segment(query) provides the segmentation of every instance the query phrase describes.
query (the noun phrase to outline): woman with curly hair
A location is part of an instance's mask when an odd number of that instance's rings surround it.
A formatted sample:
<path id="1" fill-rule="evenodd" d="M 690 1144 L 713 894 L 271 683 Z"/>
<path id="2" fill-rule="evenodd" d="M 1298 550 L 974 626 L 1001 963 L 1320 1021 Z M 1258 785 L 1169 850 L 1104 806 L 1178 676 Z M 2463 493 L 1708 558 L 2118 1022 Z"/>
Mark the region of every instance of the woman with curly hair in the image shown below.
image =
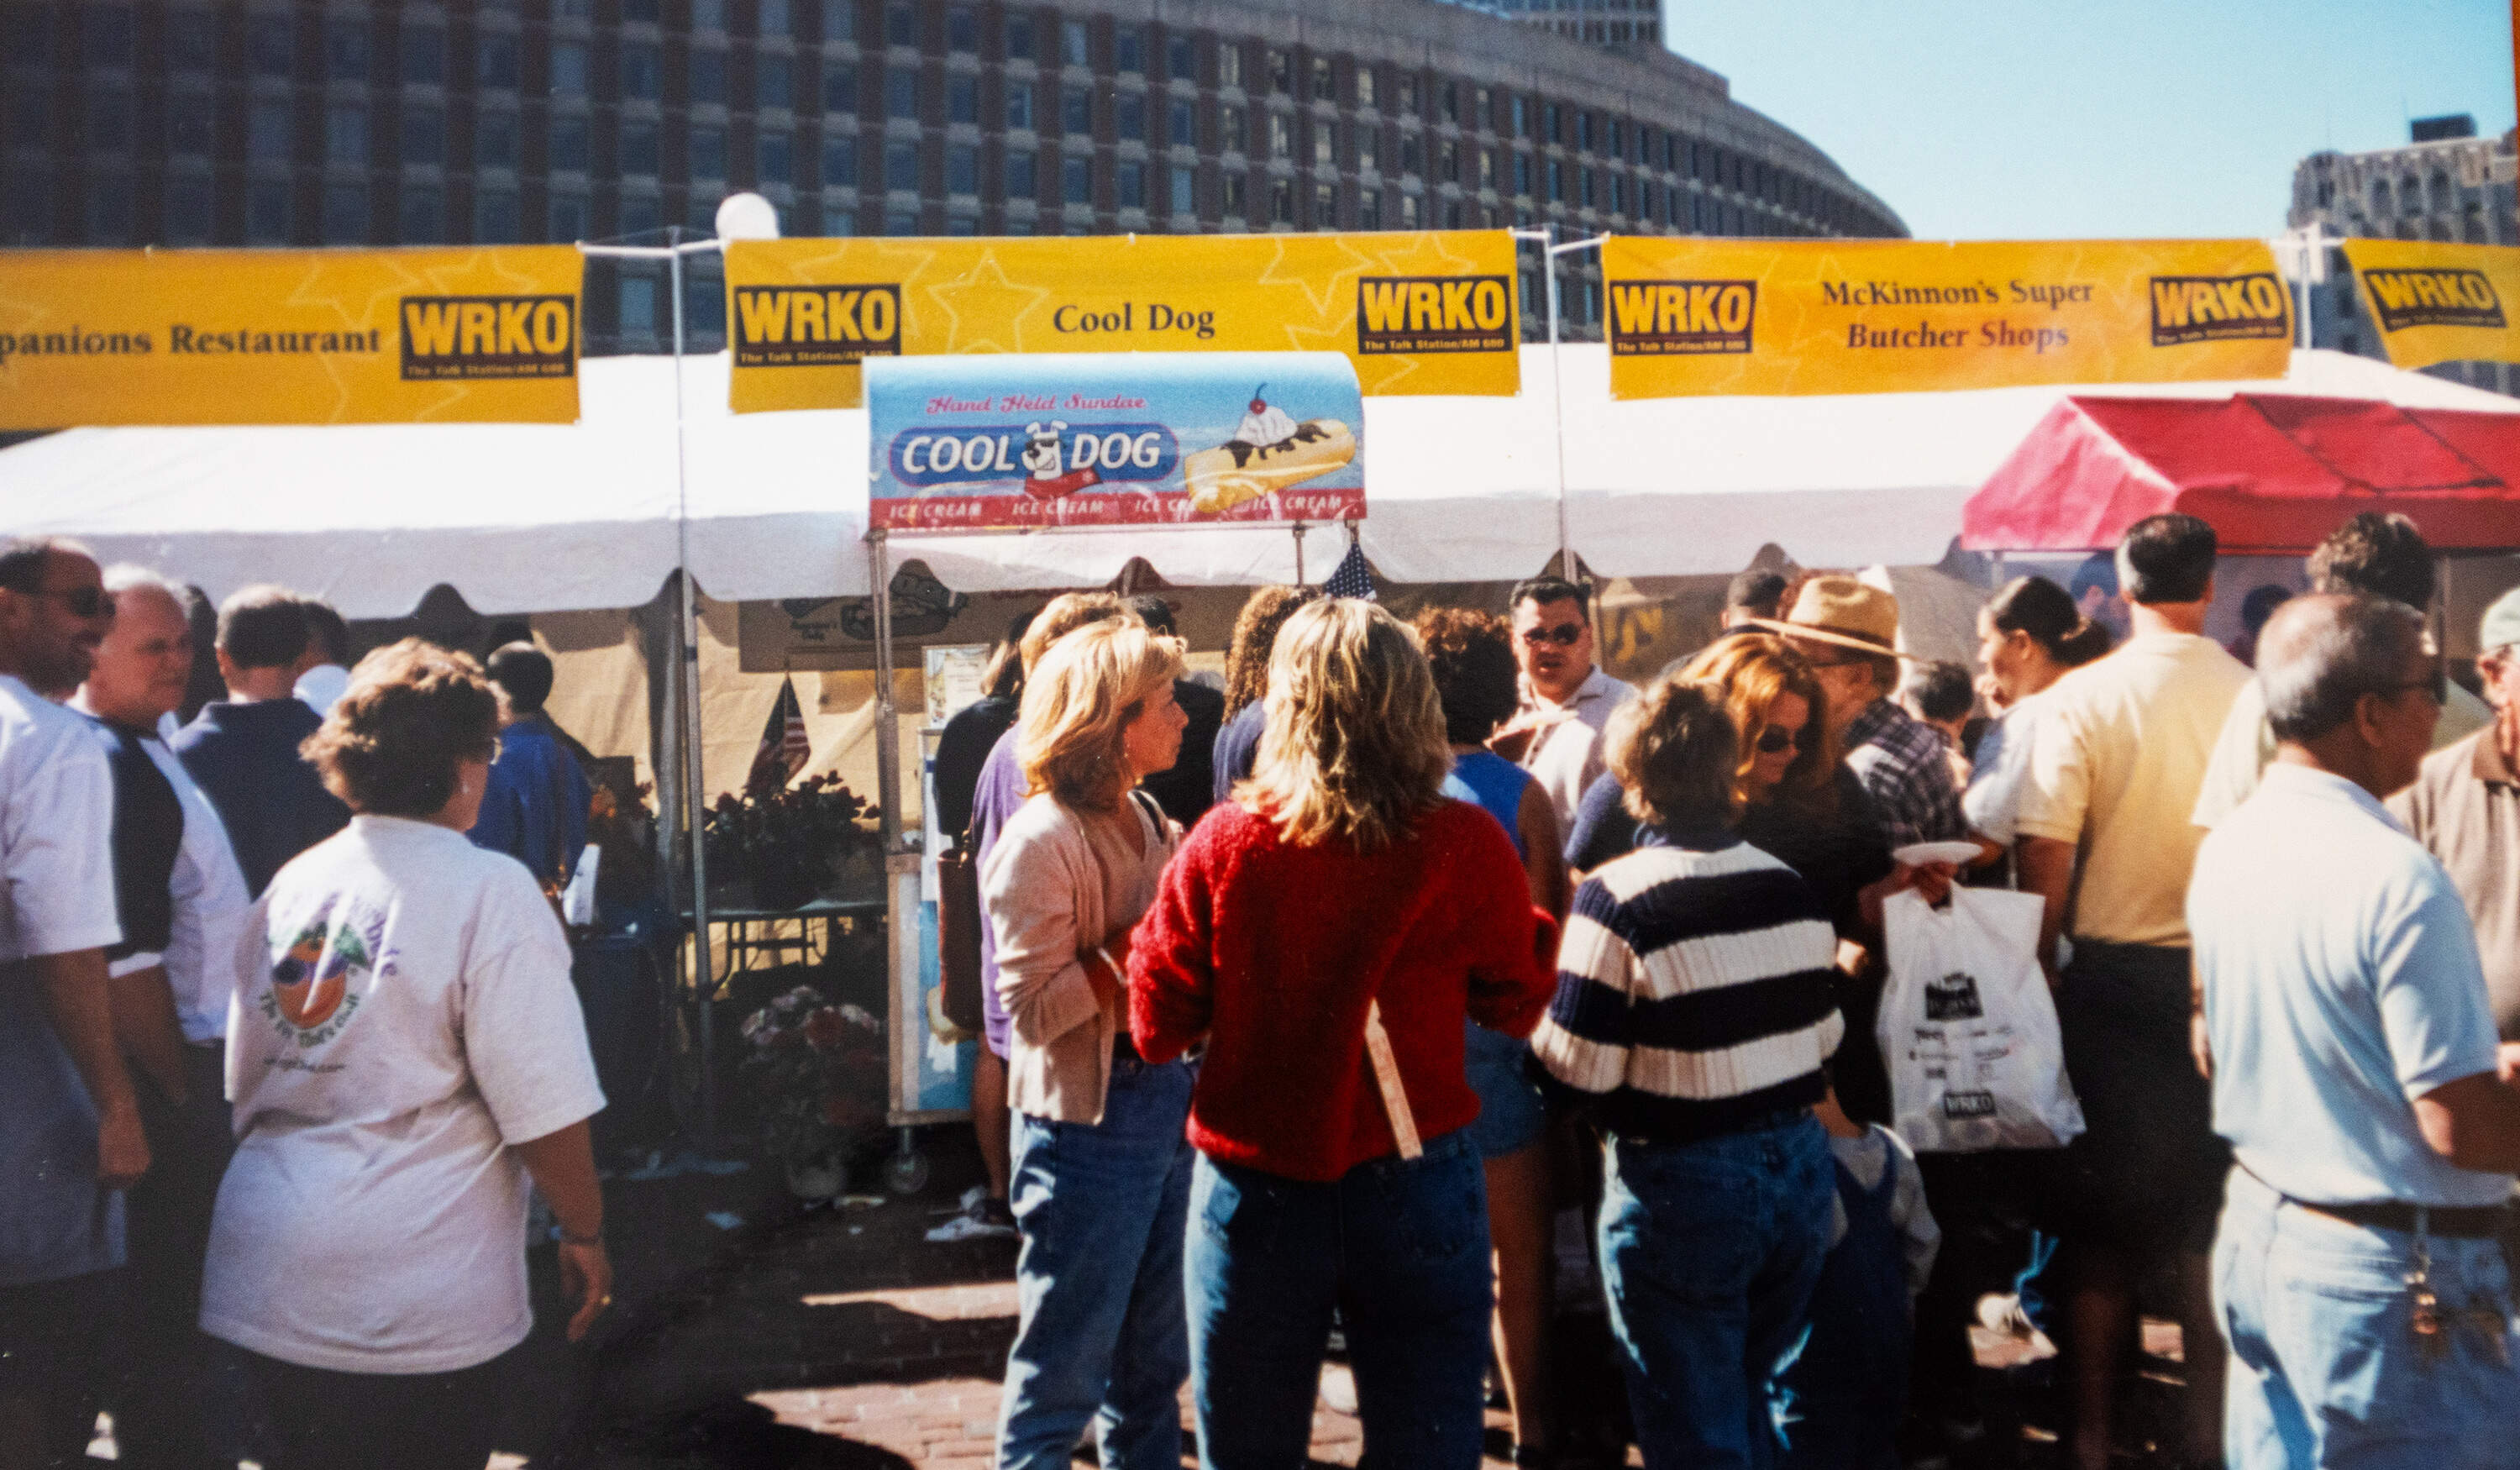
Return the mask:
<path id="1" fill-rule="evenodd" d="M 1213 750 L 1214 800 L 1221 804 L 1229 799 L 1236 784 L 1251 777 L 1263 729 L 1263 702 L 1275 641 L 1285 622 L 1296 610 L 1322 596 L 1319 589 L 1274 585 L 1255 589 L 1238 614 L 1229 641 L 1225 723 L 1218 732 Z"/>
<path id="2" fill-rule="evenodd" d="M 475 661 L 412 639 L 370 653 L 303 753 L 354 815 L 347 827 L 281 869 L 247 921 L 226 1063 L 238 1146 L 218 1192 L 202 1290 L 202 1329 L 240 1347 L 277 1438 L 261 1458 L 276 1470 L 377 1464 L 478 1470 L 490 1450 L 516 1349 L 531 1328 L 525 1259 L 528 1183 L 539 1187 L 560 1220 L 562 1283 L 578 1302 L 567 1334 L 578 1341 L 610 1300 L 602 1208 L 586 1120 L 602 1107 L 562 927 L 534 877 L 518 860 L 468 841 L 497 747 L 497 701 Z"/>
<path id="3" fill-rule="evenodd" d="M 1428 662 L 1406 626 L 1372 603 L 1336 599 L 1302 606 L 1276 637 L 1255 774 L 1189 836 L 1134 938 L 1130 965 L 1131 1032 L 1150 1062 L 1207 1039 L 1188 1133 L 1198 1153 L 1187 1265 L 1193 1391 L 1202 1464 L 1220 1470 L 1302 1464 L 1332 1311 L 1345 1322 L 1370 1460 L 1420 1470 L 1472 1470 L 1481 1460 L 1482 1392 L 1493 1292 L 1481 1159 L 1465 1132 L 1480 1109 L 1462 1067 L 1465 1019 L 1515 1037 L 1528 1033 L 1549 994 L 1555 924 L 1531 905 L 1525 875 L 1504 829 L 1482 810 L 1443 795 L 1451 752 Z"/>

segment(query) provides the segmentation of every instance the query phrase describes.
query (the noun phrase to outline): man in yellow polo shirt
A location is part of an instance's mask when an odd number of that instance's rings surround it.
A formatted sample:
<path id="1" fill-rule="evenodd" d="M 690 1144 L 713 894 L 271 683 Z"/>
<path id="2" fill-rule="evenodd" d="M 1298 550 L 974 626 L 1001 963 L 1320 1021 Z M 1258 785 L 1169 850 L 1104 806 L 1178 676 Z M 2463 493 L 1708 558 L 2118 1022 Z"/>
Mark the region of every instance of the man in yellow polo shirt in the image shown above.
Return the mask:
<path id="1" fill-rule="evenodd" d="M 2168 513 L 2137 522 L 2116 550 L 2120 586 L 2129 602 L 2134 635 L 2118 650 L 2065 675 L 2046 693 L 2018 816 L 2021 885 L 2046 899 L 2041 958 L 2059 979 L 2058 1009 L 2068 1072 L 2082 1101 L 2089 1131 L 2070 1147 L 2060 1200 L 2074 1427 L 2069 1464 L 2098 1470 L 2108 1462 L 2115 1379 L 2135 1341 L 2135 1282 L 2157 1267 L 2178 1268 L 2188 1408 L 2182 1452 L 2187 1463 L 2210 1463 L 2220 1451 L 2222 1340 L 2213 1318 L 2207 1262 L 2228 1152 L 2212 1132 L 2210 1093 L 2189 1053 L 2190 963 L 2184 899 L 2200 833 L 2188 821 L 2216 740 L 2249 671 L 2202 633 L 2218 546 L 2213 528 L 2194 517 Z M 2060 970 L 2056 940 L 2070 933 L 2073 952 Z"/>

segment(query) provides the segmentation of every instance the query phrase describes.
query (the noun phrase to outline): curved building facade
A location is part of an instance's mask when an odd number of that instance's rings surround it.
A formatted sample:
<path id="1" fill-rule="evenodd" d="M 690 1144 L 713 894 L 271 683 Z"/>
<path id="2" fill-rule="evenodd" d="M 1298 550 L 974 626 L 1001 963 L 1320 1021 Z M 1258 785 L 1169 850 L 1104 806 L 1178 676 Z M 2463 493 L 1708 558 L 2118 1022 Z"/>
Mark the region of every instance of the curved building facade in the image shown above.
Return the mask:
<path id="1" fill-rule="evenodd" d="M 0 241 L 14 245 L 358 245 L 522 242 L 632 237 L 676 224 L 705 233 L 724 195 L 753 189 L 774 200 L 789 234 L 993 235 L 1561 226 L 1566 230 L 1806 237 L 1905 235 L 1899 217 L 1804 139 L 1730 98 L 1725 78 L 1655 46 L 1604 50 L 1520 22 L 1430 0 L 1066 0 L 1054 6 L 982 0 L 165 0 L 151 5 L 24 0 L 0 7 L 6 107 L 0 118 Z M 591 346 L 652 344 L 666 317 L 652 281 L 636 271 L 590 276 Z M 1579 270 L 1566 314 L 1578 327 L 1598 317 L 1598 290 Z M 696 341 L 710 345 L 719 313 L 712 289 L 694 291 Z"/>

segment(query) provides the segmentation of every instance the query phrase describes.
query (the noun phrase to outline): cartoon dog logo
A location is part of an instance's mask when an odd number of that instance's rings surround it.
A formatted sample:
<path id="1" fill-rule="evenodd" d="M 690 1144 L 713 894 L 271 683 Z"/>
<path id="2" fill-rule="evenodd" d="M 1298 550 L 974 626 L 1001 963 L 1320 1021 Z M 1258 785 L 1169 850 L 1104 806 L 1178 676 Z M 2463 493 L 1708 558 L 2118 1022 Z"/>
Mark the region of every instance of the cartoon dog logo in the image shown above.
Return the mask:
<path id="1" fill-rule="evenodd" d="M 1052 421 L 1046 424 L 1038 421 L 1026 423 L 1026 443 L 1019 457 L 1027 471 L 1024 493 L 1038 500 L 1054 500 L 1102 482 L 1102 475 L 1091 467 L 1066 471 L 1059 434 L 1069 425 L 1063 421 Z"/>

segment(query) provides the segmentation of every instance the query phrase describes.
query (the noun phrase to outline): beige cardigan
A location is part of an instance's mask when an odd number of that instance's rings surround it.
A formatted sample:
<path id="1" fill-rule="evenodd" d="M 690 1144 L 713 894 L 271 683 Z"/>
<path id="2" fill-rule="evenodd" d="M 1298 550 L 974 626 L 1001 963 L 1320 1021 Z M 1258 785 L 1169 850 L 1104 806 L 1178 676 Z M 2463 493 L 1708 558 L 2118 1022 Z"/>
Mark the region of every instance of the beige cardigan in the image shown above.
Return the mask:
<path id="1" fill-rule="evenodd" d="M 1078 816 L 1046 793 L 1032 796 L 1002 828 L 981 872 L 981 903 L 994 932 L 997 993 L 1012 1022 L 1007 1098 L 1011 1107 L 1039 1119 L 1095 1124 L 1102 1122 L 1115 1038 L 1123 1021 L 1123 999 L 1100 1004 L 1087 978 L 1082 957 L 1136 923 L 1139 913 L 1106 914 L 1102 871 Z M 1149 817 L 1145 803 L 1133 798 L 1127 808 L 1141 824 L 1148 891 L 1179 843 L 1179 828 L 1168 821 Z"/>

